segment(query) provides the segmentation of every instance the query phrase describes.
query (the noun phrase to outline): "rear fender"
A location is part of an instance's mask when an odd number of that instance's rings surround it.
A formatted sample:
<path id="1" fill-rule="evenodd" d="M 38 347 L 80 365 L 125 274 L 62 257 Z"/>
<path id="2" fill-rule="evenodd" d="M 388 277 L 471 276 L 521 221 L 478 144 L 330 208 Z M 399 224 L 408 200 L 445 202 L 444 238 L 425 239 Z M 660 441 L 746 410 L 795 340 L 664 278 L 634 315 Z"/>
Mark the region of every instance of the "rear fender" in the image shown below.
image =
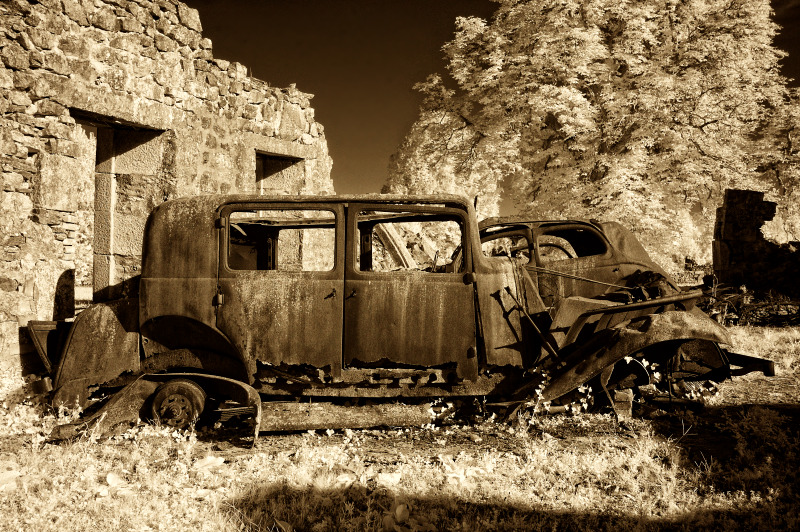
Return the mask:
<path id="1" fill-rule="evenodd" d="M 195 368 L 204 372 L 248 382 L 252 384 L 256 366 L 252 360 L 249 365 L 242 355 L 221 331 L 202 322 L 188 317 L 175 315 L 166 315 L 153 318 L 142 324 L 141 329 L 143 354 L 142 372 L 149 373 L 161 371 L 173 371 L 177 368 Z"/>

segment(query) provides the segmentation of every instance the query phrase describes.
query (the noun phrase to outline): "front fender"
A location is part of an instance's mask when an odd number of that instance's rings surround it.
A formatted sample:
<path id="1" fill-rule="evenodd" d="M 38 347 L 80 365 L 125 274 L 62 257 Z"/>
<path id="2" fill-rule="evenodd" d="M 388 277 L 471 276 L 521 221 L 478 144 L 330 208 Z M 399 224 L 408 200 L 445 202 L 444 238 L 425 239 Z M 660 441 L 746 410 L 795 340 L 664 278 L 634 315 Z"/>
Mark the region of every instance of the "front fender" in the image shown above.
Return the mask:
<path id="1" fill-rule="evenodd" d="M 99 303 L 91 306 L 80 313 L 74 320 L 62 352 L 55 378 L 54 391 L 50 404 L 86 407 L 90 387 L 109 381 L 127 372 L 138 373 L 140 360 L 139 354 L 138 299 L 126 299 L 105 303 Z"/>
<path id="2" fill-rule="evenodd" d="M 253 417 L 256 439 L 259 430 L 262 411 L 260 396 L 253 388 L 246 383 L 224 377 L 195 373 L 163 373 L 142 375 L 112 396 L 105 405 L 90 416 L 78 422 L 56 426 L 48 437 L 52 441 L 69 439 L 91 430 L 100 435 L 105 435 L 121 424 L 133 424 L 146 417 L 146 405 L 160 384 L 176 378 L 193 380 L 209 394 L 226 397 L 242 405 L 242 412 L 250 413 Z"/>
<path id="3" fill-rule="evenodd" d="M 551 401 L 560 397 L 597 376 L 606 368 L 626 357 L 663 342 L 673 342 L 677 340 L 705 340 L 716 343 L 729 344 L 730 339 L 725 329 L 700 311 L 668 311 L 658 314 L 652 314 L 624 322 L 610 329 L 603 330 L 591 337 L 583 344 L 576 346 L 575 350 L 554 363 L 558 369 L 554 371 L 551 379 L 542 392 L 542 400 Z"/>

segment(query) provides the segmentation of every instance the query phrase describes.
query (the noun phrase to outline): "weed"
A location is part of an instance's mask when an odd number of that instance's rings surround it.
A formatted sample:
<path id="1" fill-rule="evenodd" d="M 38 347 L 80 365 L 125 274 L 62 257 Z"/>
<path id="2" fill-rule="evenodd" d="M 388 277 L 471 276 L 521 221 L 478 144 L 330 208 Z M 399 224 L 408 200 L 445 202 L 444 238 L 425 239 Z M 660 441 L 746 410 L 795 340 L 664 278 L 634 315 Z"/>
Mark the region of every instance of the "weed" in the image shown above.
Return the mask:
<path id="1" fill-rule="evenodd" d="M 435 426 L 407 429 L 323 431 L 306 434 L 262 435 L 255 450 L 227 456 L 202 439 L 213 436 L 143 424 L 106 440 L 94 433 L 56 446 L 43 441 L 50 428 L 73 413 L 48 412 L 44 405 L 24 396 L 24 382 L 2 383 L 7 393 L 0 409 L 0 426 L 5 428 L 0 447 L 0 529 L 85 530 L 89 529 L 282 531 L 293 530 L 485 530 L 710 528 L 800 529 L 797 515 L 800 455 L 796 414 L 770 406 L 719 406 L 717 417 L 685 414 L 671 438 L 659 434 L 650 420 L 629 420 L 622 430 L 611 415 L 580 414 L 545 416 L 536 403 L 519 415 L 519 424 L 501 424 L 491 417 L 477 424 Z M 777 360 L 781 375 L 796 374 L 799 368 L 800 330 L 780 331 L 740 327 L 732 331 L 736 350 Z M 724 453 L 693 451 L 693 445 L 719 434 L 730 443 Z"/>

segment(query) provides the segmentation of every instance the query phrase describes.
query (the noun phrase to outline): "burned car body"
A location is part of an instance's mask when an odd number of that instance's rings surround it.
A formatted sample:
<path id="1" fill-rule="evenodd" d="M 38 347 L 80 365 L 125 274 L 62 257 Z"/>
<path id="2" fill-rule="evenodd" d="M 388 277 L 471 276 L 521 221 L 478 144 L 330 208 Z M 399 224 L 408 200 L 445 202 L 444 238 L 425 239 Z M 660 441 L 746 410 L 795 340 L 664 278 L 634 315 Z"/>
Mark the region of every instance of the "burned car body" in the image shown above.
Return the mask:
<path id="1" fill-rule="evenodd" d="M 727 332 L 694 305 L 703 295 L 700 290 L 683 291 L 669 275 L 652 260 L 633 234 L 619 223 L 575 220 L 536 220 L 518 216 L 483 220 L 479 226 L 484 253 L 497 256 L 508 256 L 527 271 L 546 308 L 538 316 L 559 347 L 569 351 L 589 331 L 597 336 L 604 330 L 646 329 L 648 347 L 640 351 L 632 359 L 626 354 L 632 374 L 625 376 L 625 371 L 618 367 L 615 374 L 608 366 L 604 374 L 625 385 L 657 381 L 660 389 L 677 398 L 696 398 L 709 389 L 708 383 L 753 371 L 774 375 L 774 368 L 771 362 L 723 350 L 720 345 L 731 345 Z M 601 387 L 609 382 L 603 379 Z"/>
<path id="2" fill-rule="evenodd" d="M 182 425 L 206 411 L 223 418 L 253 414 L 258 428 L 275 430 L 426 422 L 430 399 L 446 397 L 484 397 L 489 399 L 569 404 L 580 385 L 591 383 L 606 391 L 638 385 L 653 378 L 644 360 L 665 365 L 680 357 L 699 363 L 717 356 L 707 370 L 725 376 L 731 363 L 768 371 L 768 361 L 727 354 L 718 346 L 729 342 L 724 329 L 691 307 L 696 293 L 681 293 L 656 266 L 633 260 L 623 263 L 602 228 L 586 225 L 608 244 L 603 261 L 581 270 L 580 257 L 569 257 L 570 264 L 542 266 L 547 237 L 570 254 L 552 226 L 500 221 L 479 230 L 472 205 L 460 197 L 333 196 L 323 197 L 206 196 L 169 201 L 154 209 L 145 228 L 142 271 L 137 298 L 96 304 L 81 312 L 71 324 L 32 321 L 29 328 L 49 374 L 44 380 L 53 404 L 75 404 L 86 408 L 99 396 L 107 401 L 83 423 L 105 427 L 141 416 Z M 503 244 L 510 248 L 506 254 L 491 250 Z M 397 408 L 399 398 L 416 408 Z M 641 275 L 642 267 L 663 277 Z M 586 230 L 579 223 L 562 229 Z M 593 276 L 590 289 L 581 288 Z"/>

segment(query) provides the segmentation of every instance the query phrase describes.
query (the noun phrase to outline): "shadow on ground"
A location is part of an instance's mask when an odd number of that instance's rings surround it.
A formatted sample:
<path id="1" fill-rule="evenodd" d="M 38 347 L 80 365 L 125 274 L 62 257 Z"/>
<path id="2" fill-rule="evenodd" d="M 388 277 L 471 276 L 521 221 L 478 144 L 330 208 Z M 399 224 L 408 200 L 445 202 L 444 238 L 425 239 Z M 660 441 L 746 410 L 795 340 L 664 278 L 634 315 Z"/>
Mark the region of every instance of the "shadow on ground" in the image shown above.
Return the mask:
<path id="1" fill-rule="evenodd" d="M 246 530 L 394 530 L 398 531 L 441 530 L 477 531 L 482 530 L 570 530 L 583 531 L 672 530 L 695 529 L 730 530 L 791 529 L 794 518 L 785 520 L 779 504 L 767 504 L 755 511 L 695 511 L 674 519 L 656 518 L 645 515 L 624 515 L 595 512 L 564 512 L 551 509 L 538 509 L 531 506 L 510 504 L 502 500 L 489 500 L 478 503 L 454 497 L 409 497 L 399 500 L 387 489 L 353 486 L 346 489 L 299 489 L 283 484 L 253 486 L 243 497 L 227 501 L 231 509 L 238 514 Z"/>
<path id="2" fill-rule="evenodd" d="M 391 489 L 371 481 L 333 488 L 312 483 L 308 488 L 299 488 L 286 482 L 258 483 L 242 487 L 237 497 L 226 501 L 229 511 L 238 516 L 245 530 L 278 530 L 291 524 L 293 530 L 624 530 L 728 530 L 797 529 L 800 524 L 796 509 L 800 506 L 800 445 L 798 436 L 800 406 L 781 404 L 744 404 L 659 413 L 649 421 L 656 435 L 670 440 L 680 449 L 681 465 L 691 486 L 707 504 L 666 519 L 629 508 L 620 512 L 564 511 L 530 503 L 465 495 L 415 496 L 404 493 L 402 499 Z M 497 443 L 506 440 L 507 452 L 512 452 L 516 437 L 494 438 L 484 427 L 480 444 L 469 439 L 478 427 L 454 428 L 449 438 L 447 452 L 457 453 L 459 448 L 495 452 Z M 610 416 L 600 416 L 598 426 L 582 434 L 557 433 L 553 436 L 566 445 L 579 447 L 590 439 L 615 437 Z M 382 443 L 385 450 L 363 451 L 387 455 L 371 459 L 392 463 L 392 453 L 411 452 L 412 448 L 422 455 L 432 455 L 424 439 L 411 442 L 388 437 Z M 287 449 L 304 438 L 302 434 L 263 435 L 257 450 L 274 450 L 273 443 L 278 443 Z M 743 510 L 738 510 L 729 493 L 741 493 Z M 716 496 L 723 496 L 725 510 L 713 510 Z M 618 427 L 619 436 L 636 439 Z M 333 444 L 338 435 L 330 437 Z"/>

